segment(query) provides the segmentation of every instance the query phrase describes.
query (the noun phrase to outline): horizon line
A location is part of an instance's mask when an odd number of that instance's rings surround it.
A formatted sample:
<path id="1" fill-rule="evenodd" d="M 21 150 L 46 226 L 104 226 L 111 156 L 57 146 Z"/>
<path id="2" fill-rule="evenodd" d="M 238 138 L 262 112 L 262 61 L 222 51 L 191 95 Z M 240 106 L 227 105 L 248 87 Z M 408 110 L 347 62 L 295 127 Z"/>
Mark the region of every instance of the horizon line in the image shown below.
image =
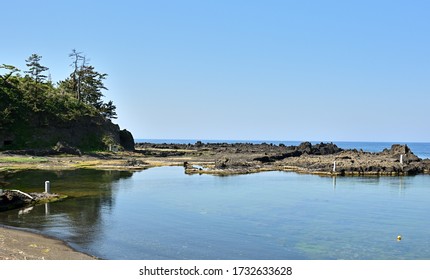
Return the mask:
<path id="1" fill-rule="evenodd" d="M 199 141 L 203 142 L 207 141 L 221 143 L 224 141 L 240 143 L 255 142 L 266 142 L 270 143 L 277 142 L 297 142 L 301 143 L 305 142 L 318 143 L 397 143 L 430 143 L 430 142 L 420 141 L 380 141 L 358 140 L 276 140 L 270 139 L 272 140 L 264 139 L 266 140 L 256 139 L 209 139 L 197 138 L 140 138 L 136 137 L 135 140 L 143 140 L 147 141 L 151 140 L 164 141 L 179 141 L 183 142 L 190 141 L 196 142 Z"/>

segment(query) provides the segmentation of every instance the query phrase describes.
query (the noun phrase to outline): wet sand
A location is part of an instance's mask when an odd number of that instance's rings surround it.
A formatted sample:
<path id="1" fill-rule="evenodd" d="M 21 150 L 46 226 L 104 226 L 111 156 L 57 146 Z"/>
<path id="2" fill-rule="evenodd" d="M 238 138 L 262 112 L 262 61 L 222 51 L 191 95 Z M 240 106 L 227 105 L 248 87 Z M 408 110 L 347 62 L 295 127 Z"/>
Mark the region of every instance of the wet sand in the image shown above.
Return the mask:
<path id="1" fill-rule="evenodd" d="M 0 260 L 95 260 L 96 258 L 74 250 L 63 242 L 57 239 L 52 238 L 25 231 L 7 228 L 0 226 Z"/>

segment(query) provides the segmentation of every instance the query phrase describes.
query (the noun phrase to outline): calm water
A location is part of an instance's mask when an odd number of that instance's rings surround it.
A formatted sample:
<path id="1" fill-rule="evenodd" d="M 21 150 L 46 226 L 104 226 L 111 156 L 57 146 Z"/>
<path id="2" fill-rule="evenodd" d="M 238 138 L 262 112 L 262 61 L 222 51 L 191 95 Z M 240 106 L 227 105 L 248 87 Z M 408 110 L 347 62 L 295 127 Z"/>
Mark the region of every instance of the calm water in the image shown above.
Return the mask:
<path id="1" fill-rule="evenodd" d="M 430 211 L 430 176 L 365 178 L 359 177 L 337 179 L 283 172 L 269 172 L 256 174 L 224 177 L 204 175 L 185 176 L 182 167 L 164 167 L 151 169 L 135 173 L 82 170 L 57 172 L 38 171 L 22 172 L 10 175 L 5 179 L 15 187 L 27 191 L 42 190 L 44 180 L 50 179 L 54 191 L 71 195 L 66 201 L 36 206 L 25 214 L 17 210 L 0 213 L 0 223 L 18 227 L 28 228 L 63 239 L 77 249 L 107 259 L 430 259 L 430 223 L 427 216 Z M 396 236 L 403 235 L 402 241 L 396 242 Z"/>

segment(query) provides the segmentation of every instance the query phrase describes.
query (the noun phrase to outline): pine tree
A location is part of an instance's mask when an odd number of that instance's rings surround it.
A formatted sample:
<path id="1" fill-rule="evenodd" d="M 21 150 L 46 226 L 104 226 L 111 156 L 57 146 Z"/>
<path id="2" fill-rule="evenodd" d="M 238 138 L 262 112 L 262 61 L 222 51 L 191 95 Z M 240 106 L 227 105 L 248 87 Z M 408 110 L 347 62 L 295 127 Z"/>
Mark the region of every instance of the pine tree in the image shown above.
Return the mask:
<path id="1" fill-rule="evenodd" d="M 46 81 L 47 76 L 43 74 L 41 74 L 49 69 L 50 68 L 41 65 L 40 62 L 42 56 L 35 54 L 33 54 L 26 60 L 27 64 L 26 64 L 29 68 L 29 70 L 25 71 L 24 72 L 29 74 L 32 79 L 36 82 L 36 84 Z"/>
<path id="2" fill-rule="evenodd" d="M 98 110 L 100 110 L 103 104 L 102 97 L 104 96 L 101 90 L 108 90 L 104 85 L 103 80 L 106 78 L 107 74 L 102 74 L 96 71 L 93 66 L 83 66 L 80 70 L 78 75 L 80 82 L 81 100 L 85 103 L 91 105 Z"/>
<path id="3" fill-rule="evenodd" d="M 76 93 L 75 94 L 75 96 L 80 102 L 81 98 L 81 78 L 79 74 L 81 68 L 85 66 L 85 56 L 83 56 L 81 52 L 77 52 L 76 49 L 73 49 L 71 54 L 68 55 L 73 59 L 73 61 L 71 65 L 73 67 L 74 71 L 71 73 L 69 82 L 71 87 L 72 92 Z"/>
<path id="4" fill-rule="evenodd" d="M 72 58 L 71 66 L 73 67 L 73 71 L 67 79 L 59 83 L 60 92 L 72 94 L 78 101 L 89 105 L 96 109 L 101 115 L 108 119 L 116 118 L 116 107 L 111 100 L 107 103 L 104 103 L 102 99 L 104 96 L 102 91 L 107 89 L 104 84 L 107 74 L 97 72 L 93 66 L 87 63 L 88 60 L 85 55 L 73 49 L 71 54 L 68 56 Z"/>
<path id="5" fill-rule="evenodd" d="M 7 83 L 9 78 L 15 73 L 20 71 L 19 69 L 12 65 L 2 64 L 1 66 L 0 64 L 0 69 L 4 69 L 8 71 L 10 71 L 9 72 L 3 75 L 0 75 L 0 77 L 4 83 Z"/>
<path id="6" fill-rule="evenodd" d="M 102 116 L 103 116 L 107 119 L 115 119 L 117 118 L 116 107 L 113 103 L 112 101 L 107 102 L 109 103 L 104 103 L 101 108 L 101 112 Z"/>
<path id="7" fill-rule="evenodd" d="M 40 84 L 46 81 L 47 76 L 42 73 L 46 71 L 50 68 L 41 65 L 40 62 L 42 56 L 35 54 L 33 54 L 26 60 L 27 64 L 28 70 L 23 72 L 27 73 L 34 82 L 34 93 L 37 95 L 39 88 Z"/>

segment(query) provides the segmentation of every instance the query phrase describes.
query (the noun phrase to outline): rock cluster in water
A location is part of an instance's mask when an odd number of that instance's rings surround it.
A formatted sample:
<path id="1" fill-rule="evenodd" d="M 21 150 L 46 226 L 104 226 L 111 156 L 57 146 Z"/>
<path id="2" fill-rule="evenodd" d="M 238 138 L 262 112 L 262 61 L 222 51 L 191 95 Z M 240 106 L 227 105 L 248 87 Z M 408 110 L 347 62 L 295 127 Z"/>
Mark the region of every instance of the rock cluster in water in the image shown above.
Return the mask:
<path id="1" fill-rule="evenodd" d="M 31 193 L 27 194 L 16 190 L 1 190 L 0 195 L 0 211 L 4 211 L 18 208 L 23 207 L 27 205 L 30 205 L 42 203 L 56 201 L 65 197 L 58 194 L 40 193 Z"/>
<path id="2" fill-rule="evenodd" d="M 297 146 L 276 145 L 264 143 L 260 144 L 246 143 L 204 143 L 200 142 L 193 144 L 161 144 L 141 143 L 136 145 L 137 152 L 151 158 L 162 158 L 166 161 L 184 159 L 185 172 L 189 174 L 200 173 L 205 173 L 221 175 L 240 174 L 273 170 L 282 170 L 325 175 L 390 175 L 394 176 L 430 173 L 430 161 L 421 159 L 414 155 L 408 146 L 396 144 L 389 149 L 376 153 L 353 149 L 344 150 L 332 143 L 326 143 L 312 144 L 306 141 Z"/>

